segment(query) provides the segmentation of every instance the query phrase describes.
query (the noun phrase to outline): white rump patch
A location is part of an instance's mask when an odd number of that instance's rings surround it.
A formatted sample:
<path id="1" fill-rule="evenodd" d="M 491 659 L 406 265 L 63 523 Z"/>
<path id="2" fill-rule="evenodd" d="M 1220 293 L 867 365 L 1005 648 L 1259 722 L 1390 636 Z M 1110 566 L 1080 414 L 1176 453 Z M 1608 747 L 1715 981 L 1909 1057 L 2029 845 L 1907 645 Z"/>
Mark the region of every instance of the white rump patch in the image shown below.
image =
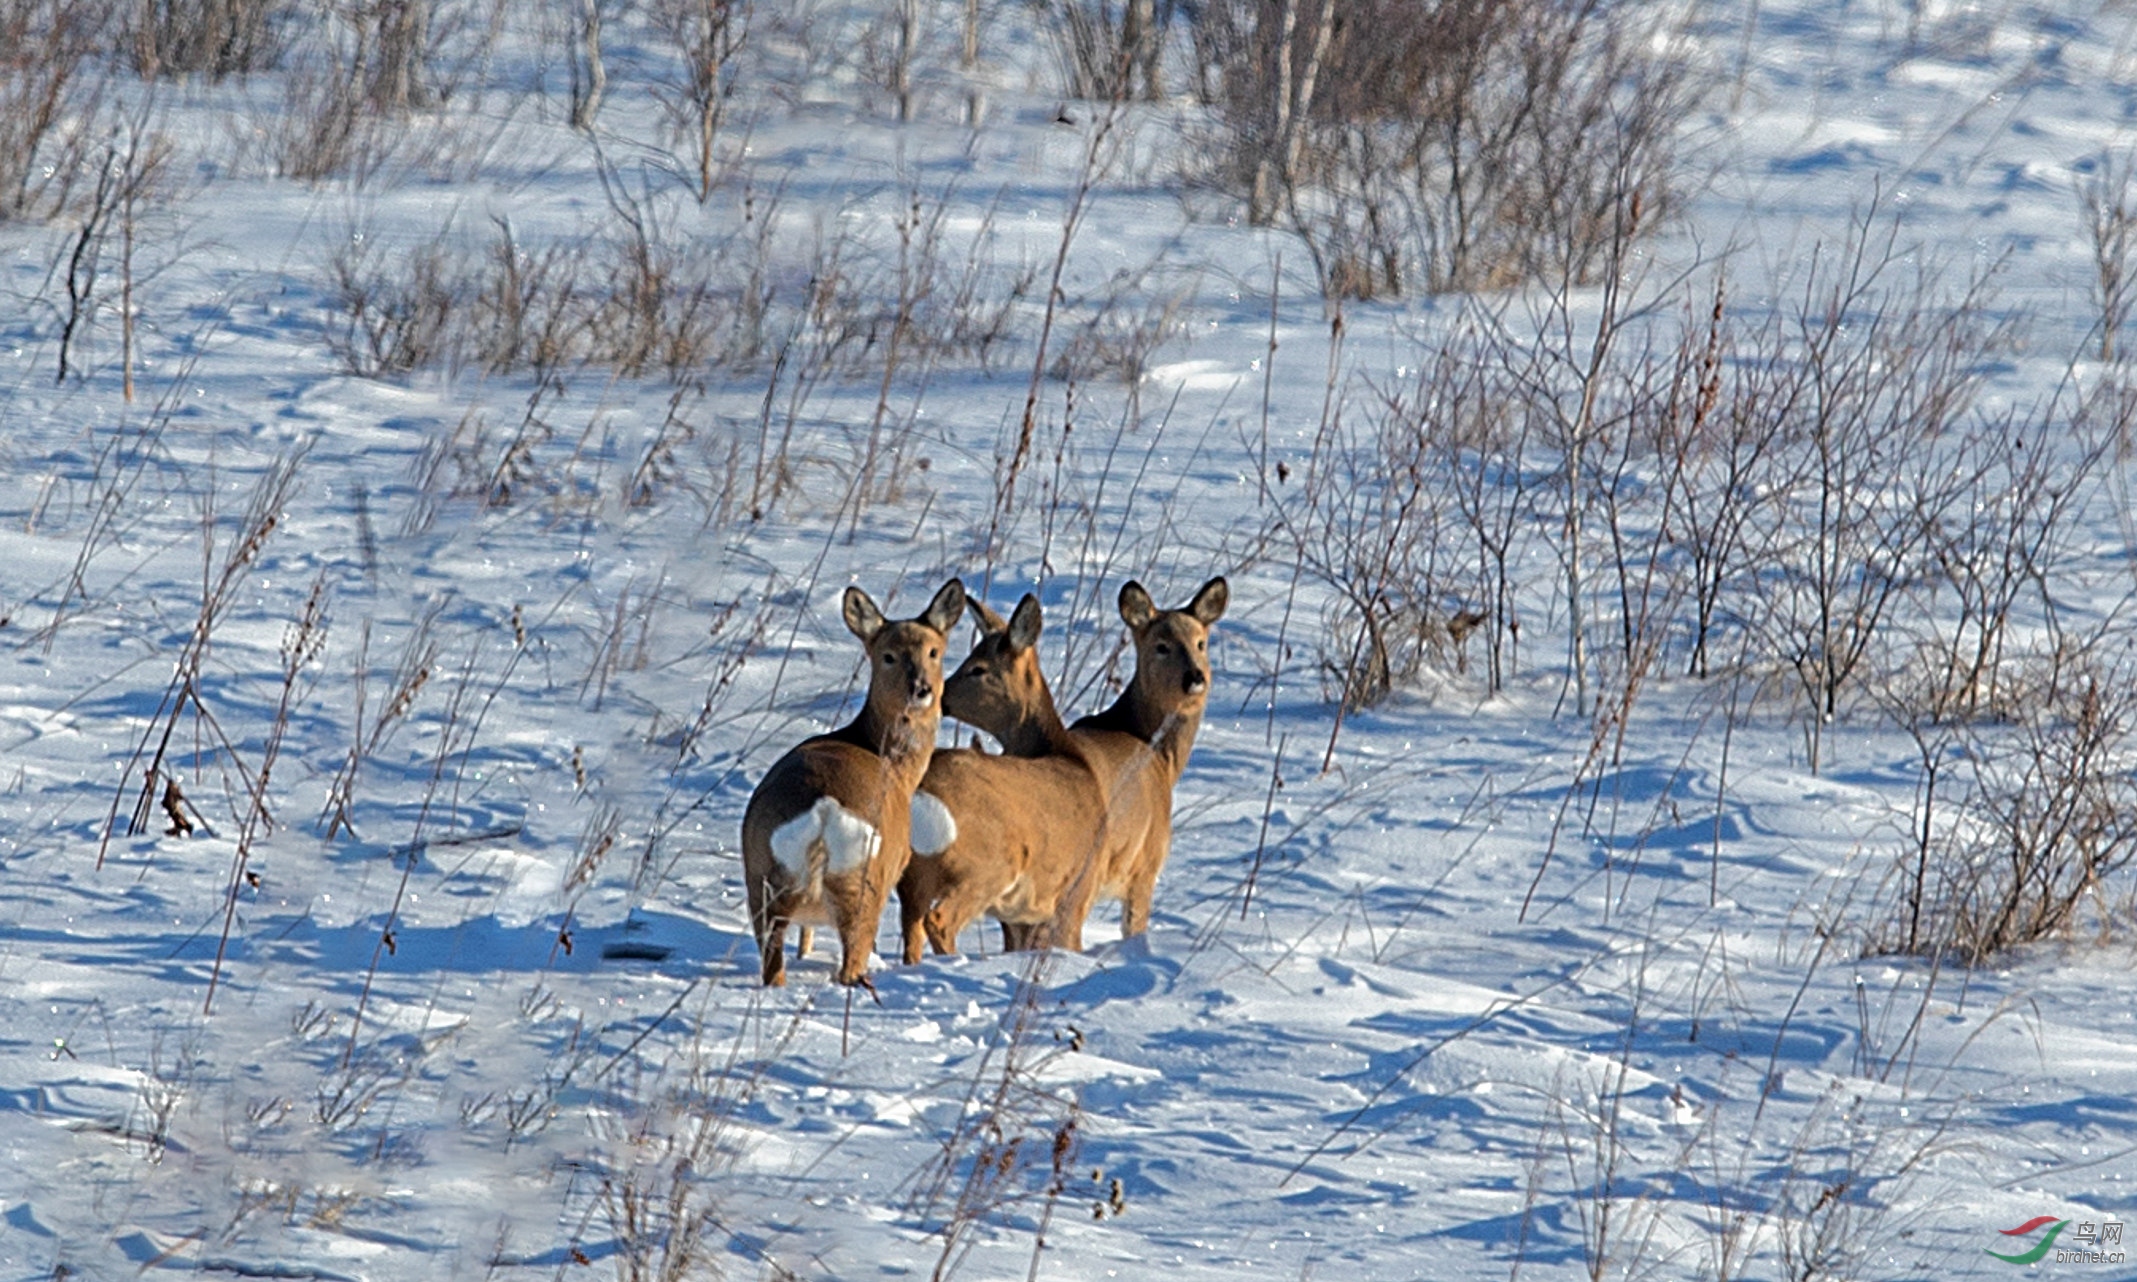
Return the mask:
<path id="1" fill-rule="evenodd" d="M 842 873 L 867 865 L 881 847 L 881 836 L 873 825 L 844 808 L 835 798 L 821 796 L 810 809 L 774 830 L 769 840 L 773 857 L 796 885 L 810 880 L 811 852 L 820 845 L 824 852 L 823 872 Z"/>
<path id="2" fill-rule="evenodd" d="M 911 846 L 914 854 L 939 855 L 950 847 L 957 840 L 958 830 L 954 816 L 939 798 L 924 792 L 915 792 L 910 810 Z"/>
<path id="3" fill-rule="evenodd" d="M 826 851 L 826 872 L 843 873 L 864 867 L 874 858 L 881 846 L 881 835 L 875 827 L 830 799 L 826 798 L 818 802 L 817 809 L 824 814 L 823 840 Z"/>

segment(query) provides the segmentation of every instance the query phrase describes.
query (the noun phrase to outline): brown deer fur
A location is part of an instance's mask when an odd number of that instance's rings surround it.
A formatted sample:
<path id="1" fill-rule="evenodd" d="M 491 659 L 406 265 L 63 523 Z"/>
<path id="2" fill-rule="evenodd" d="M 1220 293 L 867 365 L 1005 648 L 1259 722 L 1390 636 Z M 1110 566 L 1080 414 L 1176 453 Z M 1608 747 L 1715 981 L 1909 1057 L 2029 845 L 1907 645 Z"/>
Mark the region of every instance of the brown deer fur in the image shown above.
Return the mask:
<path id="1" fill-rule="evenodd" d="M 1006 754 L 1059 755 L 1064 747 L 1094 772 L 1103 809 L 1095 840 L 1056 842 L 1056 847 L 1078 851 L 1071 874 L 1062 882 L 1058 868 L 1046 881 L 1061 887 L 1050 921 L 1031 921 L 1040 905 L 1035 901 L 1004 921 L 1005 938 L 1012 947 L 1056 945 L 1080 950 L 1082 925 L 1094 901 L 1110 897 L 1123 901 L 1123 936 L 1146 930 L 1156 878 L 1169 852 L 1172 791 L 1188 759 L 1203 716 L 1209 681 L 1207 638 L 1228 603 L 1228 585 L 1222 577 L 1207 581 L 1182 610 L 1159 610 L 1141 584 L 1130 581 L 1119 592 L 1120 615 L 1130 627 L 1138 655 L 1133 681 L 1110 709 L 1078 721 L 1064 732 L 1033 657 L 1013 669 L 1016 679 L 976 682 L 951 712 L 1002 740 Z M 1004 670 L 989 663 L 989 674 Z"/>
<path id="2" fill-rule="evenodd" d="M 1156 879 L 1170 851 L 1172 792 L 1186 765 L 1204 715 L 1210 679 L 1207 645 L 1210 629 L 1228 607 L 1228 581 L 1219 576 L 1203 584 L 1185 607 L 1161 611 L 1138 581 L 1126 582 L 1118 595 L 1119 614 L 1130 629 L 1137 656 L 1132 681 L 1110 708 L 1072 723 L 1070 734 L 1083 748 L 1108 794 L 1108 833 L 1099 862 L 1065 894 L 1053 926 L 1054 943 L 1080 950 L 1082 925 L 1094 901 L 1118 898 L 1122 904 L 1122 936 L 1133 936 L 1147 930 Z"/>
<path id="3" fill-rule="evenodd" d="M 912 858 L 898 884 L 905 962 L 919 961 L 925 939 L 939 955 L 955 953 L 958 933 L 983 912 L 1000 920 L 1009 946 L 1025 945 L 1053 920 L 1062 897 L 1103 844 L 1104 796 L 1093 768 L 1058 716 L 1034 649 L 1043 623 L 1038 599 L 1027 593 L 1007 622 L 974 598 L 966 601 L 984 633 L 972 652 L 944 684 L 943 707 L 946 714 L 993 731 L 1004 742 L 1004 756 L 965 748 L 937 751 L 913 799 Z"/>
<path id="4" fill-rule="evenodd" d="M 866 645 L 870 670 L 868 695 L 855 720 L 838 730 L 803 741 L 774 763 L 751 797 L 742 825 L 743 859 L 752 928 L 760 949 L 763 981 L 768 987 L 785 981 L 784 935 L 789 924 L 835 927 L 842 943 L 839 983 L 864 983 L 880 915 L 909 858 L 908 827 L 912 796 L 933 754 L 942 701 L 941 659 L 947 633 L 964 607 L 963 587 L 954 579 L 939 590 L 924 613 L 911 621 L 887 622 L 872 600 L 858 588 L 845 589 L 842 613 L 847 626 Z"/>

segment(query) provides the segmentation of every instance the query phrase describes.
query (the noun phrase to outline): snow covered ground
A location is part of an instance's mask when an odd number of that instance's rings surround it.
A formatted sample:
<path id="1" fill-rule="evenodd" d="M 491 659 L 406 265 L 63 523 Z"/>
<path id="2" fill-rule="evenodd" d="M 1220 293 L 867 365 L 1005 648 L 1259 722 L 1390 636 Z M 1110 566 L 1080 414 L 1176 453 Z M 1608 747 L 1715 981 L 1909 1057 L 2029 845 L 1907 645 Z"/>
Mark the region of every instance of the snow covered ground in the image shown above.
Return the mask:
<path id="1" fill-rule="evenodd" d="M 1432 398 L 1429 352 L 1481 316 L 1582 357 L 1610 305 L 1601 288 L 1351 301 L 1334 327 L 1298 240 L 1179 180 L 1202 110 L 1187 98 L 1119 110 L 1063 96 L 1044 10 L 989 5 L 981 71 L 956 69 L 958 5 L 928 7 L 912 119 L 899 122 L 876 11 L 759 1 L 748 48 L 785 79 L 735 93 L 711 192 L 665 121 L 652 5 L 611 16 L 608 94 L 592 136 L 568 128 L 555 8 L 513 9 L 457 94 L 392 131 L 373 167 L 308 183 L 281 176 L 288 73 L 108 90 L 108 107 L 176 146 L 136 236 L 137 396 L 123 392 L 116 229 L 58 379 L 80 210 L 0 224 L 0 621 L 0 1277 L 119 1276 L 165 1270 L 328 1278 L 659 1276 L 1060 1278 L 1999 1277 L 2045 1235 L 2117 1232 L 2137 1205 L 2137 1024 L 2128 872 L 2087 887 L 2068 927 L 1979 959 L 1894 947 L 1926 771 L 1963 775 L 2022 707 L 1961 735 L 1888 699 L 1950 598 L 1906 582 L 1864 677 L 1825 720 L 1751 623 L 1722 626 L 1704 678 L 1675 622 L 1638 680 L 1608 657 L 1629 618 L 1598 481 L 1581 555 L 1590 691 L 1572 685 L 1563 505 L 1540 446 L 1511 525 L 1508 614 L 1455 645 L 1435 612 L 1484 603 L 1477 545 L 1451 504 L 1423 521 L 1430 641 L 1383 699 L 1337 714 L 1357 630 L 1331 563 L 1388 533 L 1372 441 L 1391 397 Z M 2123 449 L 2087 459 L 2071 405 L 2126 373 L 2101 355 L 2094 244 L 2076 191 L 2130 149 L 2137 27 L 2120 7 L 1798 2 L 1695 10 L 1676 50 L 1708 83 L 1681 129 L 1681 206 L 1624 268 L 1644 315 L 1613 358 L 1660 368 L 1726 282 L 1731 318 L 1797 326 L 1851 245 L 1947 307 L 1976 276 L 1989 283 L 1954 438 L 2033 439 L 2069 509 L 2009 607 L 2012 653 L 2083 635 L 2124 674 L 2134 562 Z M 1001 609 L 1035 589 L 1048 609 L 1043 651 L 1065 712 L 1101 707 L 1126 673 L 1114 592 L 1131 576 L 1173 606 L 1213 573 L 1232 578 L 1208 720 L 1177 793 L 1174 845 L 1148 935 L 1124 941 L 1101 908 L 1085 954 L 1004 955 L 975 927 L 961 956 L 900 968 L 888 919 L 872 995 L 833 986 L 822 952 L 764 992 L 743 907 L 738 828 L 753 782 L 793 741 L 851 715 L 861 674 L 836 598 L 852 582 L 904 615 L 953 573 Z M 621 360 L 497 361 L 452 339 L 393 369 L 387 287 L 417 271 L 474 273 L 507 234 L 523 280 L 573 246 L 587 295 L 630 272 L 751 282 L 663 307 L 693 341 Z M 1639 541 L 1661 464 L 1638 455 L 1620 535 Z M 1522 626 L 1495 691 L 1485 642 L 1510 617 Z M 2102 1261 L 2036 1267 L 2129 1277 L 2106 1242 Z"/>

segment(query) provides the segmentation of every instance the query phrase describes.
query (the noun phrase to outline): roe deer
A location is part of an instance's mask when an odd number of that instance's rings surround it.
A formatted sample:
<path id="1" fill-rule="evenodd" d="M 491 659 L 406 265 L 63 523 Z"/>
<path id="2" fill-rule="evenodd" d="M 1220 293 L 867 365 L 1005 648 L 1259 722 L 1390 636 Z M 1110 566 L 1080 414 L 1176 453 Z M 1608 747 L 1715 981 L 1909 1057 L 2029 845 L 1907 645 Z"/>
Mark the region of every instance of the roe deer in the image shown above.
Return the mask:
<path id="1" fill-rule="evenodd" d="M 1131 580 L 1120 589 L 1117 609 L 1130 629 L 1136 652 L 1136 667 L 1130 683 L 1110 708 L 1072 723 L 1070 733 L 1098 773 L 1108 798 L 1107 836 L 1098 860 L 1066 892 L 1052 927 L 1052 943 L 1080 951 L 1082 924 L 1095 900 L 1118 898 L 1122 904 L 1121 936 L 1134 936 L 1147 930 L 1155 882 L 1170 851 L 1172 792 L 1183 771 L 1204 715 L 1210 679 L 1207 644 L 1210 628 L 1221 618 L 1228 604 L 1228 583 L 1221 575 L 1204 583 L 1186 605 L 1176 610 L 1160 610 L 1140 583 Z"/>
<path id="2" fill-rule="evenodd" d="M 1186 763 L 1202 718 L 1209 682 L 1206 638 L 1228 603 L 1228 583 L 1221 577 L 1206 582 L 1182 610 L 1160 611 L 1140 583 L 1129 581 L 1119 592 L 1119 611 L 1131 630 L 1138 653 L 1133 681 L 1111 708 L 1069 726 L 1064 745 L 1094 772 L 1102 805 L 1095 841 L 1066 844 L 1079 852 L 1048 921 L 1004 920 L 1005 939 L 1011 947 L 1058 946 L 1080 950 L 1082 925 L 1095 899 L 1116 897 L 1123 902 L 1122 936 L 1146 930 L 1155 881 L 1169 851 L 1172 791 Z M 964 692 L 952 714 L 999 738 L 1008 753 L 1051 754 L 1060 751 L 1060 720 L 1032 656 L 1013 682 L 997 677 Z M 984 700 L 974 697 L 982 687 L 992 696 Z M 988 674 L 1007 670 L 988 664 Z"/>
<path id="3" fill-rule="evenodd" d="M 983 912 L 1001 921 L 1006 947 L 1024 947 L 1054 918 L 1063 894 L 1101 848 L 1105 815 L 1104 794 L 1094 770 L 1060 719 L 1034 650 L 1043 622 L 1038 598 L 1026 593 L 1007 622 L 974 597 L 965 602 L 984 632 L 977 646 L 943 685 L 943 712 L 994 733 L 1003 743 L 1004 756 L 964 747 L 936 752 L 912 801 L 912 857 L 898 885 L 905 962 L 919 961 L 925 940 L 939 954 L 952 954 L 960 931 Z"/>
<path id="4" fill-rule="evenodd" d="M 785 981 L 784 937 L 788 925 L 831 925 L 842 941 L 839 983 L 863 984 L 881 912 L 909 857 L 908 828 L 912 795 L 932 757 L 941 709 L 941 653 L 965 600 L 961 583 L 954 578 L 941 588 L 921 615 L 909 621 L 889 622 L 864 591 L 846 588 L 842 611 L 845 623 L 867 648 L 870 676 L 867 698 L 854 720 L 837 731 L 807 739 L 776 761 L 752 795 L 742 824 L 743 858 L 752 929 L 761 951 L 763 984 L 776 987 Z"/>

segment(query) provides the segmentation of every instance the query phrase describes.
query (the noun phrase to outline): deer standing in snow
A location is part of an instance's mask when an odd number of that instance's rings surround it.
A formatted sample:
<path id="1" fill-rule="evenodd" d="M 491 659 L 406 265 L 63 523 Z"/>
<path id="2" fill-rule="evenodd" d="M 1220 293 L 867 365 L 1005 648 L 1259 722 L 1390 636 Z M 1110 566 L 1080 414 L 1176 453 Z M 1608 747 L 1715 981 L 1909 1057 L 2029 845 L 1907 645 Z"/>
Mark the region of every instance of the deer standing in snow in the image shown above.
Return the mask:
<path id="1" fill-rule="evenodd" d="M 1066 892 L 1053 925 L 1053 944 L 1080 950 L 1082 925 L 1094 901 L 1119 898 L 1122 905 L 1121 936 L 1134 936 L 1147 930 L 1156 879 L 1169 854 L 1173 790 L 1185 768 L 1204 715 L 1211 673 L 1207 652 L 1209 632 L 1228 606 L 1228 583 L 1221 575 L 1204 583 L 1186 605 L 1176 610 L 1161 610 L 1138 581 L 1124 584 L 1117 599 L 1120 616 L 1130 629 L 1136 652 L 1135 675 L 1111 708 L 1073 722 L 1069 732 L 1084 749 L 1108 793 L 1107 838 L 1096 864 Z"/>
<path id="2" fill-rule="evenodd" d="M 845 624 L 866 646 L 870 671 L 868 695 L 856 718 L 841 729 L 803 741 L 774 763 L 751 797 L 742 825 L 743 859 L 752 929 L 760 949 L 763 983 L 772 987 L 785 982 L 784 938 L 789 923 L 801 926 L 831 925 L 841 938 L 840 984 L 863 984 L 881 913 L 909 858 L 909 822 L 912 797 L 933 753 L 941 709 L 941 654 L 966 597 L 955 578 L 940 589 L 920 617 L 889 622 L 865 592 L 849 586 L 841 603 Z"/>
<path id="3" fill-rule="evenodd" d="M 1105 827 L 1105 796 L 1092 764 L 1059 718 L 1034 648 L 1044 621 L 1037 597 L 1026 593 L 1007 621 L 973 597 L 966 602 L 984 634 L 969 656 L 944 683 L 943 712 L 996 734 L 1004 748 L 1000 756 L 969 747 L 937 751 L 912 799 L 912 857 L 898 885 L 905 962 L 917 963 L 927 942 L 939 954 L 954 954 L 961 929 L 984 912 L 1001 922 L 1006 947 L 1024 947 L 1053 920 L 1063 895 L 1102 846 Z"/>
<path id="4" fill-rule="evenodd" d="M 945 703 L 953 715 L 997 737 L 1008 757 L 1054 762 L 1049 777 L 1082 779 L 1066 762 L 1079 763 L 1095 783 L 1098 812 L 1092 815 L 1088 795 L 973 791 L 965 799 L 925 781 L 916 799 L 916 851 L 937 857 L 914 883 L 913 900 L 900 885 L 907 960 L 917 960 L 917 928 L 924 927 L 939 952 L 954 951 L 955 930 L 982 910 L 1003 920 L 1005 941 L 1012 948 L 1054 945 L 1080 950 L 1083 921 L 1098 898 L 1121 899 L 1123 937 L 1146 930 L 1156 878 L 1169 852 L 1172 793 L 1200 728 L 1209 686 L 1207 635 L 1228 604 L 1228 585 L 1222 577 L 1210 580 L 1180 610 L 1160 610 L 1140 583 L 1130 581 L 1119 592 L 1119 611 L 1135 637 L 1136 674 L 1113 707 L 1063 728 L 1030 643 L 1037 635 L 1036 601 L 1027 641 L 1014 645 L 1014 622 L 985 638 L 946 688 Z M 978 774 L 975 764 L 959 764 L 943 774 Z M 980 840 L 975 823 L 988 824 L 992 840 Z"/>

